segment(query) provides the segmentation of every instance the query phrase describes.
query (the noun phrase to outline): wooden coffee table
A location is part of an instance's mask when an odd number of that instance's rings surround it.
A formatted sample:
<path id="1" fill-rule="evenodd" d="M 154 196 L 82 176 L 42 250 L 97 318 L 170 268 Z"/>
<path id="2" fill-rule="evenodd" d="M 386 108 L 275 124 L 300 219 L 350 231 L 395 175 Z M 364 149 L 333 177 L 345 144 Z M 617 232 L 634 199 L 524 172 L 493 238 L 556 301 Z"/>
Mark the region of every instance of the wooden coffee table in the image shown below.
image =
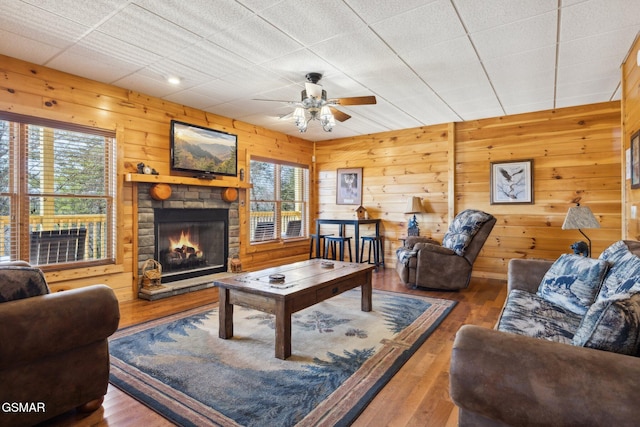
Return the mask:
<path id="1" fill-rule="evenodd" d="M 233 305 L 239 305 L 275 315 L 275 356 L 280 359 L 285 359 L 291 355 L 291 314 L 316 304 L 351 289 L 358 287 L 362 287 L 361 310 L 367 312 L 372 310 L 372 272 L 375 265 L 333 261 L 333 268 L 326 268 L 326 260 L 314 259 L 254 272 L 246 273 L 214 281 L 219 290 L 219 337 L 225 339 L 233 338 Z M 284 275 L 284 281 L 271 279 L 275 275 Z"/>

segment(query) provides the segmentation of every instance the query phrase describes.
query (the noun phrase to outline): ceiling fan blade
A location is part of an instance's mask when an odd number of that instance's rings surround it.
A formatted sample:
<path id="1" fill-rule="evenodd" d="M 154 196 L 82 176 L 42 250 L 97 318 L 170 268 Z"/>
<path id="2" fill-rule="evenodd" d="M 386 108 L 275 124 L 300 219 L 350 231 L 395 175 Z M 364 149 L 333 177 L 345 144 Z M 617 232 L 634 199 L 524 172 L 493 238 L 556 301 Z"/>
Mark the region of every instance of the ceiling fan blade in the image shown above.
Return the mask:
<path id="1" fill-rule="evenodd" d="M 294 105 L 300 104 L 299 103 L 299 101 L 282 100 L 266 99 L 251 99 L 257 101 L 277 102 L 285 103 L 287 104 Z"/>
<path id="2" fill-rule="evenodd" d="M 350 105 L 363 105 L 376 104 L 376 96 L 362 96 L 358 97 L 338 98 L 330 100 L 337 105 L 349 106 Z"/>
<path id="3" fill-rule="evenodd" d="M 285 120 L 289 119 L 293 116 L 293 112 L 287 114 L 279 116 L 278 119 L 279 120 Z"/>
<path id="4" fill-rule="evenodd" d="M 350 118 L 351 116 L 333 107 L 329 107 L 335 119 L 341 122 L 343 122 Z"/>

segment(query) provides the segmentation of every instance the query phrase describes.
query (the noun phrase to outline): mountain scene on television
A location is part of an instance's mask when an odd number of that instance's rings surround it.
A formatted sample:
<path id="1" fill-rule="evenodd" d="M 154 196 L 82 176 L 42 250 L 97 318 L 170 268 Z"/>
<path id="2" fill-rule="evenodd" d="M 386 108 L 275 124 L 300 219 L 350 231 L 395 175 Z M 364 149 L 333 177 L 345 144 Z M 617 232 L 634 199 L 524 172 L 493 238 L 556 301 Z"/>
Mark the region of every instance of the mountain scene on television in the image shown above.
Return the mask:
<path id="1" fill-rule="evenodd" d="M 181 132 L 174 137 L 174 167 L 182 169 L 232 175 L 236 175 L 236 159 L 237 151 L 235 139 L 228 140 L 222 137 L 198 134 L 198 140 L 189 138 L 191 133 L 186 133 Z"/>

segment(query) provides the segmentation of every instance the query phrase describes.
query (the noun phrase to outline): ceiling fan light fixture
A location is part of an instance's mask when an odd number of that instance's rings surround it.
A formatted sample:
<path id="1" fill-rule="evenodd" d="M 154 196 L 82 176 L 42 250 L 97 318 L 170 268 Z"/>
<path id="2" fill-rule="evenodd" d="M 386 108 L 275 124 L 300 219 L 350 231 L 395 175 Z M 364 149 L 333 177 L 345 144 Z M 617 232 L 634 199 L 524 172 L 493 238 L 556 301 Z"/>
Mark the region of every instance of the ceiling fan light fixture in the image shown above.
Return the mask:
<path id="1" fill-rule="evenodd" d="M 292 115 L 296 122 L 301 121 L 299 120 L 306 121 L 305 112 L 304 108 L 302 107 L 298 107 L 294 110 L 293 115 Z"/>
<path id="2" fill-rule="evenodd" d="M 333 116 L 329 107 L 325 105 L 325 106 L 322 107 L 320 111 L 320 119 L 323 120 L 327 120 L 334 117 Z"/>
<path id="3" fill-rule="evenodd" d="M 302 133 L 306 131 L 308 122 L 306 117 L 305 110 L 303 107 L 297 107 L 294 111 L 293 115 L 292 115 L 295 121 L 295 123 L 300 133 L 301 132 Z"/>
<path id="4" fill-rule="evenodd" d="M 321 108 L 319 120 L 320 119 L 323 130 L 330 133 L 332 129 L 335 125 L 335 119 L 329 107 L 325 105 Z"/>
<path id="5" fill-rule="evenodd" d="M 303 120 L 302 121 L 298 121 L 297 120 L 296 125 L 300 133 L 302 133 L 306 132 L 308 124 L 308 122 Z"/>

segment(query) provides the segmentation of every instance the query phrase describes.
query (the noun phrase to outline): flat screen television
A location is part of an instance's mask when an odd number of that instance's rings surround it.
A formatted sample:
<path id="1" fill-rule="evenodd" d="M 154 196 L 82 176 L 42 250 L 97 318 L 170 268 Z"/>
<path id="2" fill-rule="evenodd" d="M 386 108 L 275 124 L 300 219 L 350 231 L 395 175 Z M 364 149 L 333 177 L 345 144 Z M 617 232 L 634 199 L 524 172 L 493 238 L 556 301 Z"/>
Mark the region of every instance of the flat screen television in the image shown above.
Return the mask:
<path id="1" fill-rule="evenodd" d="M 170 140 L 171 144 L 171 169 L 182 174 L 202 178 L 214 179 L 216 175 L 227 176 L 237 176 L 237 135 L 178 121 L 172 119 Z"/>

